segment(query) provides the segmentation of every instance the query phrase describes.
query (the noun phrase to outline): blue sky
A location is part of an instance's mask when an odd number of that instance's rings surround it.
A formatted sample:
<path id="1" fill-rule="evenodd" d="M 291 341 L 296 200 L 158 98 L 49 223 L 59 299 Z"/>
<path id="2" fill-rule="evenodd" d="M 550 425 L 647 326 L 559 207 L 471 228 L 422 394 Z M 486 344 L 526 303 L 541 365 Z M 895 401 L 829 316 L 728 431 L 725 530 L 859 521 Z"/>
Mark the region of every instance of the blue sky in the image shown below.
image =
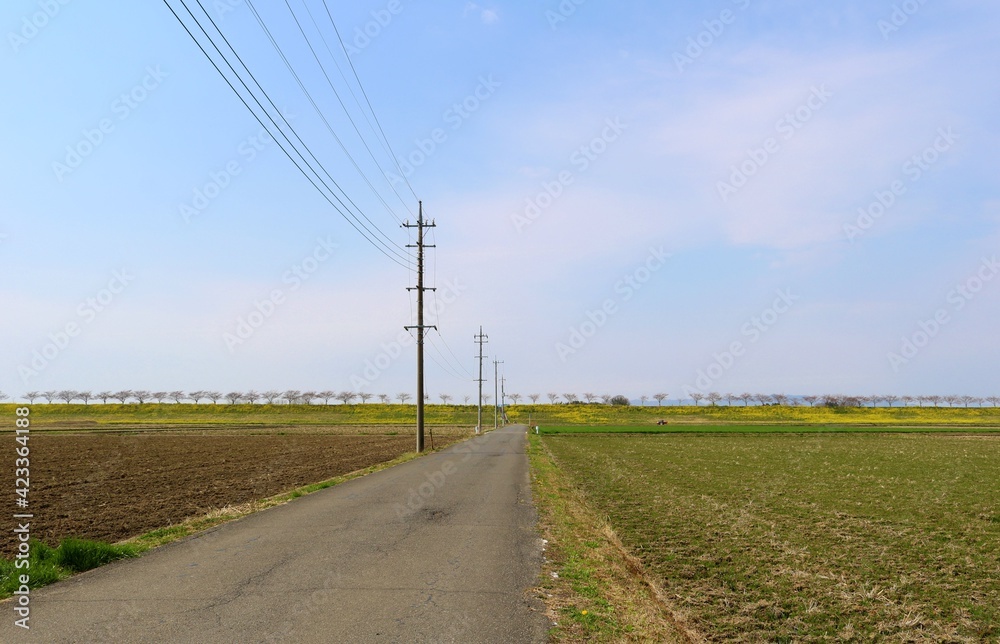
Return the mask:
<path id="1" fill-rule="evenodd" d="M 992 2 L 969 0 L 799 3 L 790 1 L 437 3 L 380 0 L 329 6 L 386 137 L 435 228 L 428 277 L 440 290 L 429 301 L 428 322 L 439 325 L 428 346 L 428 392 L 473 395 L 474 335 L 484 326 L 491 360 L 502 359 L 509 391 L 642 394 L 718 392 L 996 395 L 1000 308 L 1000 197 L 997 186 L 1000 9 Z M 0 390 L 13 395 L 44 389 L 331 389 L 393 394 L 413 389 L 414 348 L 401 329 L 413 320 L 412 274 L 367 243 L 301 174 L 220 77 L 162 2 L 113 4 L 11 1 L 0 8 L 2 107 L 0 282 Z M 412 218 L 416 200 L 406 184 L 381 173 L 391 165 L 298 0 L 290 2 L 373 152 L 369 156 L 283 3 L 254 4 L 331 127 L 327 129 L 242 0 L 203 4 L 276 104 L 357 207 L 396 245 L 412 242 L 396 219 Z M 335 39 L 321 3 L 305 0 L 326 38 Z M 240 319 L 260 323 L 240 338 Z"/>

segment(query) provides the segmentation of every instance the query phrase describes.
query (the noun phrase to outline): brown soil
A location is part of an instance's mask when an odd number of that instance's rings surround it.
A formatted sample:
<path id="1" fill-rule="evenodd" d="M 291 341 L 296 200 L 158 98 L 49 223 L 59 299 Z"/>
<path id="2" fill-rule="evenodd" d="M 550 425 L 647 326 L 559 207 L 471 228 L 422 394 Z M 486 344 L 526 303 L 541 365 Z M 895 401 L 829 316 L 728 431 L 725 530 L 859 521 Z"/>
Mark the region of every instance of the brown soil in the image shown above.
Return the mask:
<path id="1" fill-rule="evenodd" d="M 86 434 L 49 435 L 32 434 L 30 441 L 30 507 L 24 511 L 33 513 L 31 536 L 53 546 L 67 536 L 115 542 L 223 507 L 258 500 L 383 462 L 413 450 L 412 436 L 270 435 L 135 434 L 131 435 Z M 12 531 L 4 530 L 0 539 L 0 555 L 9 557 L 15 549 Z M 1 489 L 14 490 L 13 462 L 3 469 Z"/>

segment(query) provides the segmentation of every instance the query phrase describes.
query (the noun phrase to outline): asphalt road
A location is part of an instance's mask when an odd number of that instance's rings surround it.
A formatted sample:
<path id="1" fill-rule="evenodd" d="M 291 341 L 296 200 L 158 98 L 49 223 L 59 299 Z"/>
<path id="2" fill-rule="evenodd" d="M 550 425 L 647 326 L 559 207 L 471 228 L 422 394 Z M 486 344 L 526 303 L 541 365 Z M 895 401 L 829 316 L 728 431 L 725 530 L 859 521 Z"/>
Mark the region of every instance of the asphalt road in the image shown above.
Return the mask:
<path id="1" fill-rule="evenodd" d="M 549 623 L 540 604 L 526 591 L 536 583 L 541 560 L 541 544 L 534 530 L 524 426 L 512 426 L 375 474 L 366 476 L 238 520 L 151 552 L 138 559 L 119 562 L 31 593 L 31 631 L 16 627 L 12 603 L 0 603 L 0 642 L 484 642 L 521 643 L 545 641 Z"/>

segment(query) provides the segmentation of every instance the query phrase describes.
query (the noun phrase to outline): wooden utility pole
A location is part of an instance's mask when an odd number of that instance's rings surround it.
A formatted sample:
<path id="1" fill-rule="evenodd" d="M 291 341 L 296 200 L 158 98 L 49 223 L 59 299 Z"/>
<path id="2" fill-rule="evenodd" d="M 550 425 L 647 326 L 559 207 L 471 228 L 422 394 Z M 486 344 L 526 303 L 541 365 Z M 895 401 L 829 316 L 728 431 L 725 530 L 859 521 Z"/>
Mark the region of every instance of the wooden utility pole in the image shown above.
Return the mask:
<path id="1" fill-rule="evenodd" d="M 484 344 L 488 343 L 488 336 L 484 334 L 481 326 L 480 333 L 474 338 L 479 345 L 479 352 L 478 356 L 479 364 L 478 393 L 478 412 L 477 419 L 476 434 L 482 433 L 482 388 L 484 380 L 483 375 Z"/>
<path id="2" fill-rule="evenodd" d="M 499 373 L 498 368 L 500 364 L 503 364 L 503 361 L 494 360 L 495 370 L 495 376 L 494 380 L 495 384 L 494 405 L 494 429 L 498 429 L 498 418 L 500 403 L 499 378 Z"/>
<path id="3" fill-rule="evenodd" d="M 436 329 L 436 326 L 424 326 L 424 291 L 437 289 L 424 287 L 424 250 L 435 246 L 424 244 L 424 229 L 436 227 L 435 222 L 425 223 L 423 217 L 421 200 L 420 204 L 417 224 L 404 223 L 403 228 L 417 228 L 417 243 L 406 246 L 417 249 L 417 286 L 408 288 L 417 292 L 417 324 L 413 326 L 405 326 L 406 330 L 417 329 L 417 413 L 416 452 L 421 453 L 424 449 L 424 405 L 425 401 L 424 384 L 424 338 L 425 330 L 429 328 Z"/>

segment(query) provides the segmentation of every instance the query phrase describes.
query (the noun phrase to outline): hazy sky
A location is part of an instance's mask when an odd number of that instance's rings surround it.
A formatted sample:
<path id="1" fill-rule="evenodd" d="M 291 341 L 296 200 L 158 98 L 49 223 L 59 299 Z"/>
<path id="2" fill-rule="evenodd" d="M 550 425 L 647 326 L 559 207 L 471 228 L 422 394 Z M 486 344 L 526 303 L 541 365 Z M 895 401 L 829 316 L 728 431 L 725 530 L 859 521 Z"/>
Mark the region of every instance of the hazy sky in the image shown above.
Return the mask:
<path id="1" fill-rule="evenodd" d="M 416 350 L 402 326 L 413 323 L 412 271 L 389 259 L 413 241 L 397 220 L 412 219 L 418 196 L 435 223 L 429 260 L 428 322 L 440 326 L 428 345 L 428 392 L 473 395 L 475 334 L 484 326 L 489 358 L 503 360 L 509 391 L 685 395 L 685 391 L 889 394 L 996 394 L 1000 344 L 1000 198 L 997 178 L 1000 47 L 1000 5 L 986 0 L 607 2 L 580 0 L 481 3 L 386 0 L 330 3 L 330 9 L 399 166 L 391 161 L 359 106 L 365 103 L 321 1 L 288 0 L 331 80 L 326 78 L 285 3 L 256 1 L 255 9 L 321 111 L 314 108 L 243 0 L 202 3 L 292 127 L 392 251 L 376 250 L 340 215 L 268 136 L 162 2 L 11 1 L 0 7 L 2 107 L 0 389 L 14 395 L 44 389 L 361 389 L 373 393 L 412 391 Z M 348 120 L 330 85 L 337 89 L 355 121 Z M 195 29 L 180 0 L 169 2 Z"/>

